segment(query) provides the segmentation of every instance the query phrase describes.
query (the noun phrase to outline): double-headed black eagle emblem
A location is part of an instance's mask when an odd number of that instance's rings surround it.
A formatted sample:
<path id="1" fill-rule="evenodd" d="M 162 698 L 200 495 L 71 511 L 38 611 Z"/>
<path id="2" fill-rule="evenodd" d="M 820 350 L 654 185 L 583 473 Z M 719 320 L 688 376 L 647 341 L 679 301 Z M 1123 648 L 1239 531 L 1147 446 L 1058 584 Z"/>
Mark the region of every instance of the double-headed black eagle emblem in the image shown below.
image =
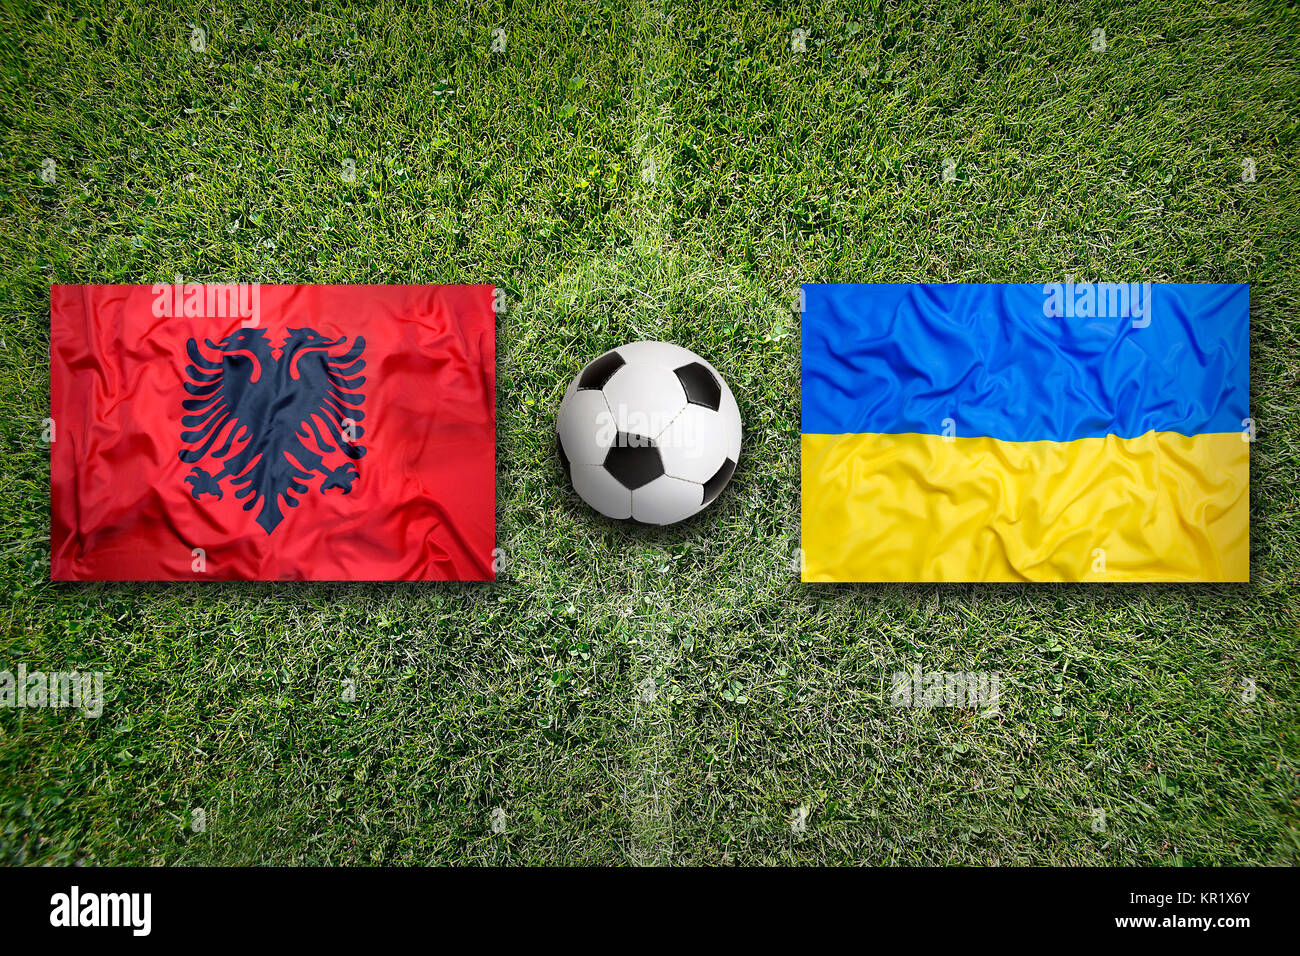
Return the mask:
<path id="1" fill-rule="evenodd" d="M 213 475 L 196 465 L 185 479 L 197 501 L 206 493 L 222 499 L 222 480 L 229 479 L 246 512 L 261 504 L 256 521 L 270 535 L 283 519 L 280 500 L 295 508 L 317 474 L 321 475 L 320 493 L 338 489 L 348 495 L 360 473 L 350 461 L 331 469 L 323 456 L 337 451 L 355 461 L 366 453 L 360 444 L 365 360 L 361 359 L 366 343 L 359 335 L 342 355 L 329 351 L 347 345 L 346 337 L 330 340 L 313 329 L 292 329 L 277 356 L 264 329 L 243 327 L 217 343 L 203 341 L 216 358 L 205 357 L 194 338 L 188 340 L 185 391 L 182 441 L 191 447 L 180 450 L 180 460 L 191 465 L 210 455 L 223 466 Z"/>

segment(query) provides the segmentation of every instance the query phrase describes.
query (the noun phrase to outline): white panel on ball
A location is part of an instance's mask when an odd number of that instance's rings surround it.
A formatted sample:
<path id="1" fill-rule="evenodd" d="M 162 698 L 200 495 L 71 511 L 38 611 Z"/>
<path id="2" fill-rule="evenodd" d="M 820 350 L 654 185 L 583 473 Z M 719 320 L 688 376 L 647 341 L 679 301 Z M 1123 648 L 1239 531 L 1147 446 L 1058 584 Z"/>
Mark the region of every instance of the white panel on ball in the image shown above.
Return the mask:
<path id="1" fill-rule="evenodd" d="M 728 443 L 727 456 L 733 463 L 738 463 L 740 454 L 742 440 L 743 428 L 737 403 L 729 388 L 723 383 L 719 413 L 727 424 Z"/>
<path id="2" fill-rule="evenodd" d="M 663 368 L 670 370 L 698 361 L 703 361 L 691 351 L 670 343 L 655 341 L 641 341 L 619 347 L 617 351 L 627 363 L 632 364 Z"/>
<path id="3" fill-rule="evenodd" d="M 702 484 L 715 474 L 727 456 L 729 448 L 729 430 L 722 415 L 710 409 L 697 405 L 688 405 L 656 439 L 666 475 Z"/>
<path id="4" fill-rule="evenodd" d="M 662 525 L 675 523 L 689 517 L 702 509 L 703 487 L 699 484 L 664 475 L 632 492 L 632 515 L 636 520 L 650 524 Z"/>
<path id="5" fill-rule="evenodd" d="M 581 390 L 573 393 L 562 405 L 557 421 L 557 428 L 564 451 L 571 464 L 601 465 L 608 449 L 613 444 L 617 432 L 605 398 L 599 390 Z"/>
<path id="6" fill-rule="evenodd" d="M 570 472 L 574 489 L 584 501 L 601 513 L 611 518 L 624 519 L 632 517 L 632 492 L 621 484 L 602 465 L 573 465 Z"/>
<path id="7" fill-rule="evenodd" d="M 639 435 L 650 438 L 665 428 L 686 407 L 687 399 L 681 383 L 671 369 L 628 364 L 617 370 L 603 388 L 605 399 L 620 431 Z"/>

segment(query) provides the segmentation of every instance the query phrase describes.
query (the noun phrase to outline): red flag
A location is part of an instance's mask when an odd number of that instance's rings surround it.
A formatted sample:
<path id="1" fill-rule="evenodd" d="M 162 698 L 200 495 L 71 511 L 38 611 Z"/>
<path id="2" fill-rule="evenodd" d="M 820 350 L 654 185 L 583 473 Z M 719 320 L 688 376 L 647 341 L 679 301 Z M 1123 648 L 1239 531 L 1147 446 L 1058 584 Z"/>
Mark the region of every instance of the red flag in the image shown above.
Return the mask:
<path id="1" fill-rule="evenodd" d="M 51 578 L 57 580 L 257 579 L 262 580 L 489 580 L 494 576 L 494 316 L 492 286 L 224 286 L 181 284 L 51 287 Z"/>

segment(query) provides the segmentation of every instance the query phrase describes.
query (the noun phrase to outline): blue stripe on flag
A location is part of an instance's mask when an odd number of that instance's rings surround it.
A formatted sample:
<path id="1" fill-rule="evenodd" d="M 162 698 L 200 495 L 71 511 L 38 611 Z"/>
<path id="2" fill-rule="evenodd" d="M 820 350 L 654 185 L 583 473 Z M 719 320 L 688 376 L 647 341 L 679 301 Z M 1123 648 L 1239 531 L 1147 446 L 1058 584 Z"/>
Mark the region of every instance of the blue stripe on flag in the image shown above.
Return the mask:
<path id="1" fill-rule="evenodd" d="M 1069 440 L 1111 434 L 1132 439 L 1152 430 L 1187 435 L 1239 431 L 1248 412 L 1248 286 L 1241 284 L 1091 284 L 882 284 L 806 285 L 802 330 L 802 432 L 806 434 L 911 433 L 989 437 L 1010 441 Z"/>

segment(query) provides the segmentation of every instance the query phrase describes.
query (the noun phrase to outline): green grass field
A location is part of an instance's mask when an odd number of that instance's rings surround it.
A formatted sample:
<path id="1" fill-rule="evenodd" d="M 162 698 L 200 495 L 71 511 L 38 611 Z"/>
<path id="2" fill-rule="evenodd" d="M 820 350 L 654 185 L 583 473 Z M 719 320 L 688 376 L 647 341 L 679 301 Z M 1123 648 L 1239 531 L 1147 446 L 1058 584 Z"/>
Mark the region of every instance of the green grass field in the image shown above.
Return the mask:
<path id="1" fill-rule="evenodd" d="M 6 3 L 0 9 L 0 581 L 0 668 L 105 670 L 108 701 L 98 720 L 60 711 L 0 709 L 0 863 L 335 864 L 487 863 L 1292 864 L 1299 858 L 1300 634 L 1300 13 L 1279 2 L 772 3 L 564 2 L 449 4 Z M 1065 278 L 1252 283 L 1252 582 L 1246 586 L 802 586 L 798 581 L 798 288 L 801 281 L 1057 281 Z M 498 323 L 498 535 L 508 566 L 496 585 L 52 585 L 48 580 L 48 319 L 51 282 L 155 282 L 179 275 L 204 280 L 335 283 L 494 283 L 508 292 Z M 740 470 L 716 506 L 682 527 L 656 532 L 601 521 L 568 488 L 554 456 L 554 413 L 567 381 L 590 356 L 634 338 L 668 338 L 701 352 L 729 377 L 748 429 Z M 890 675 L 911 667 L 1001 673 L 999 712 L 890 707 Z"/>

